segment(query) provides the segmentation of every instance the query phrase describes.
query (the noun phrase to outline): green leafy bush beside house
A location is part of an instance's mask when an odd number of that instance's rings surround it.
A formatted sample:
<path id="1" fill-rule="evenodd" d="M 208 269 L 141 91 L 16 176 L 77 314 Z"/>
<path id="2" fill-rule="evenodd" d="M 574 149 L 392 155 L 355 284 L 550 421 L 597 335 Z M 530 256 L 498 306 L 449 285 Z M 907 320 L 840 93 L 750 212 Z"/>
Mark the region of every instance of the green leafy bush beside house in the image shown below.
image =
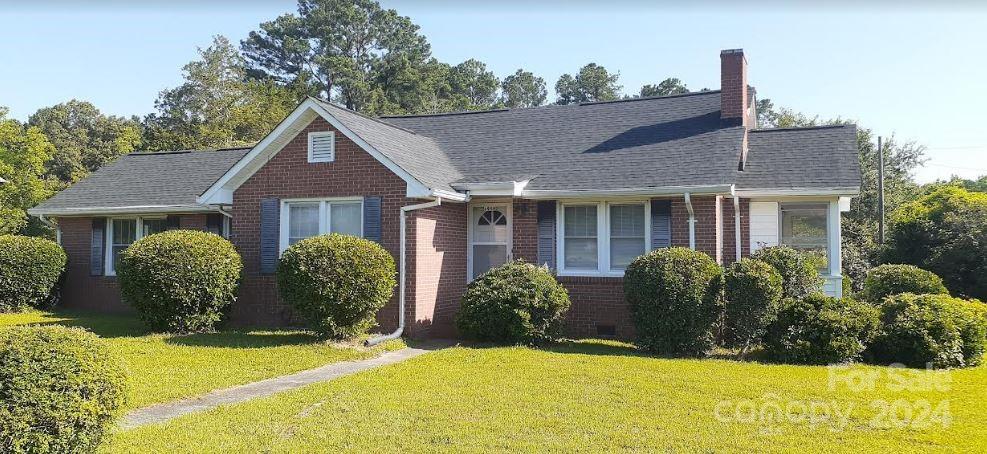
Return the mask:
<path id="1" fill-rule="evenodd" d="M 0 313 L 22 311 L 28 308 L 41 306 L 49 297 L 65 268 L 67 257 L 63 249 L 57 244 L 47 239 L 14 235 L 0 235 Z"/>
<path id="2" fill-rule="evenodd" d="M 557 339 L 561 333 L 563 319 L 571 304 L 566 290 L 546 268 L 519 261 L 514 261 L 490 270 L 471 282 L 467 287 L 456 321 L 460 333 L 467 338 L 480 340 L 518 344 L 536 344 Z"/>
<path id="3" fill-rule="evenodd" d="M 199 231 L 173 230 L 147 236 L 135 242 L 123 251 L 117 273 L 123 299 L 136 308 L 142 321 L 154 331 L 181 333 L 211 331 L 223 320 L 226 311 L 235 300 L 242 269 L 241 258 L 231 243 L 218 235 Z"/>

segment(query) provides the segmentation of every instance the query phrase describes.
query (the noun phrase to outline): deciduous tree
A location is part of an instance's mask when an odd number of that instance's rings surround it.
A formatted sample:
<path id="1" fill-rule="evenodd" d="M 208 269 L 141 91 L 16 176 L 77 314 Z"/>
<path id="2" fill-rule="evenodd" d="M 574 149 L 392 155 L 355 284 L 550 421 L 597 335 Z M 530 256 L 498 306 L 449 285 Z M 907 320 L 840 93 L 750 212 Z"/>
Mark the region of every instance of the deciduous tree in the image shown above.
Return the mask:
<path id="1" fill-rule="evenodd" d="M 610 74 L 604 67 L 594 63 L 589 63 L 580 69 L 575 77 L 568 74 L 563 74 L 556 84 L 557 104 L 569 104 L 585 102 L 606 101 L 618 99 L 622 86 L 617 83 L 619 78 L 619 73 Z"/>
<path id="2" fill-rule="evenodd" d="M 19 233 L 28 225 L 27 209 L 43 201 L 53 193 L 54 182 L 43 178 L 46 171 L 45 164 L 54 153 L 54 148 L 38 127 L 26 126 L 15 120 L 6 118 L 7 112 L 6 107 L 0 107 L 0 177 L 4 182 L 0 184 L 0 234 Z"/>

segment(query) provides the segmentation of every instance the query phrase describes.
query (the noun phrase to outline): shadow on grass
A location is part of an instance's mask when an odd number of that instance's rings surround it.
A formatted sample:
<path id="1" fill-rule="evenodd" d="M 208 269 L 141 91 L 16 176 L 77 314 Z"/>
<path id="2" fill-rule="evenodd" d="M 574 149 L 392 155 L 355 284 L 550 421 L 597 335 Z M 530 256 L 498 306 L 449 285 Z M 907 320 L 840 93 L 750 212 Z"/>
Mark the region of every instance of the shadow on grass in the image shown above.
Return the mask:
<path id="1" fill-rule="evenodd" d="M 602 339 L 581 339 L 579 340 L 565 340 L 531 347 L 537 350 L 556 353 L 604 356 L 628 356 L 661 359 L 693 359 L 700 360 L 707 359 L 733 361 L 743 363 L 750 363 L 773 364 L 762 349 L 758 348 L 752 349 L 743 360 L 737 359 L 737 350 L 717 348 L 707 357 L 697 357 L 666 355 L 658 354 L 639 349 L 631 343 Z M 478 342 L 463 342 L 459 345 L 468 348 L 481 349 L 510 347 L 509 345 Z"/>
<path id="2" fill-rule="evenodd" d="M 136 337 L 152 334 L 136 316 L 124 314 L 97 314 L 69 311 L 60 311 L 52 314 L 60 320 L 37 323 L 40 325 L 57 325 L 84 328 L 103 338 Z"/>
<path id="3" fill-rule="evenodd" d="M 169 344 L 202 347 L 243 348 L 260 348 L 311 344 L 325 341 L 312 333 L 300 331 L 220 331 L 219 332 L 184 335 L 178 335 L 167 338 L 165 342 Z"/>

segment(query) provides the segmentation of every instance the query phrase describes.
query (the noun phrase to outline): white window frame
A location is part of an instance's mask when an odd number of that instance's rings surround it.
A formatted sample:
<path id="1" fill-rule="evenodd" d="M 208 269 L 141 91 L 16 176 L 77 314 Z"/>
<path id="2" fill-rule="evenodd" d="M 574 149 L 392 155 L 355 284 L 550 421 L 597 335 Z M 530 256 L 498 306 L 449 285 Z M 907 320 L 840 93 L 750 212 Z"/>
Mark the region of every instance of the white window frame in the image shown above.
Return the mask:
<path id="1" fill-rule="evenodd" d="M 557 275 L 562 276 L 580 276 L 623 277 L 625 270 L 612 270 L 610 260 L 610 206 L 615 205 L 627 205 L 640 204 L 644 206 L 645 228 L 645 253 L 653 251 L 651 233 L 652 228 L 651 217 L 651 205 L 650 200 L 632 199 L 634 200 L 576 200 L 557 203 L 556 226 L 556 253 Z M 565 206 L 585 206 L 594 204 L 597 208 L 597 247 L 598 253 L 596 270 L 578 269 L 565 269 L 565 240 Z"/>
<path id="2" fill-rule="evenodd" d="M 291 204 L 306 203 L 308 204 L 319 203 L 319 226 L 318 235 L 324 235 L 330 233 L 329 229 L 331 225 L 331 211 L 330 207 L 332 203 L 351 203 L 358 202 L 360 205 L 360 237 L 363 237 L 365 232 L 364 217 L 364 201 L 363 197 L 335 197 L 331 198 L 306 198 L 286 199 L 281 201 L 280 212 L 280 229 L 279 254 L 284 252 L 289 247 L 289 221 L 290 217 L 289 208 Z"/>
<path id="3" fill-rule="evenodd" d="M 335 131 L 316 131 L 314 132 L 309 132 L 307 138 L 307 163 L 324 163 L 333 162 L 335 159 Z M 313 155 L 313 150 L 314 140 L 320 137 L 331 137 L 330 143 L 331 145 L 330 157 L 327 159 L 320 159 L 316 160 Z"/>
<path id="4" fill-rule="evenodd" d="M 116 272 L 113 261 L 113 222 L 119 220 L 136 221 L 135 243 L 144 237 L 143 224 L 145 220 L 154 220 L 167 219 L 167 216 L 155 215 L 150 216 L 120 217 L 107 218 L 105 233 L 104 276 L 116 276 Z"/>
<path id="5" fill-rule="evenodd" d="M 474 242 L 474 224 L 476 220 L 473 216 L 473 209 L 479 206 L 493 208 L 503 209 L 507 222 L 507 229 L 508 231 L 506 244 L 507 250 L 507 262 L 512 261 L 514 257 L 513 252 L 513 206 L 512 202 L 489 201 L 489 202 L 470 202 L 467 207 L 468 211 L 467 216 L 468 224 L 467 234 L 468 238 L 467 261 L 467 282 L 473 281 L 473 266 L 474 246 L 479 245 L 500 245 L 500 243 L 478 242 Z"/>

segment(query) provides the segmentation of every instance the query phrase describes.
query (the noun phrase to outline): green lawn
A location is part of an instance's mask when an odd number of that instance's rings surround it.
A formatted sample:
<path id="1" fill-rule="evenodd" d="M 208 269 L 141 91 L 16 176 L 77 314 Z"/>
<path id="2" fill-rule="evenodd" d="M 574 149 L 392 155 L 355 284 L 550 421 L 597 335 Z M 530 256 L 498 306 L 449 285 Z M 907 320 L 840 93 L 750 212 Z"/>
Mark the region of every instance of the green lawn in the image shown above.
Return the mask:
<path id="1" fill-rule="evenodd" d="M 208 391 L 291 373 L 335 362 L 365 358 L 378 354 L 382 350 L 400 347 L 400 342 L 391 343 L 370 350 L 359 347 L 329 344 L 318 340 L 314 335 L 303 331 L 230 331 L 182 336 L 149 333 L 134 316 L 130 316 L 61 312 L 57 313 L 30 312 L 18 314 L 0 314 L 0 326 L 31 324 L 57 324 L 85 327 L 107 340 L 111 350 L 121 358 L 125 366 L 128 384 L 126 410 L 153 404 L 202 394 Z"/>
<path id="2" fill-rule="evenodd" d="M 977 451 L 987 444 L 987 367 L 955 371 L 940 375 L 898 370 L 913 386 L 939 384 L 944 390 L 894 391 L 887 368 L 858 366 L 853 371 L 875 374 L 874 390 L 857 392 L 840 383 L 831 390 L 828 368 L 745 363 L 726 360 L 661 359 L 641 356 L 624 344 L 594 342 L 564 344 L 549 350 L 521 348 L 453 348 L 394 365 L 254 401 L 187 416 L 166 423 L 115 434 L 106 451 L 114 452 L 256 452 L 541 451 L 840 451 Z M 778 403 L 792 415 L 774 423 L 769 416 L 748 421 L 750 408 L 764 409 L 767 402 Z M 900 404 L 897 418 L 883 417 L 881 401 L 904 401 L 914 412 L 906 420 L 905 404 Z M 944 426 L 941 412 L 922 417 L 922 401 L 942 410 L 942 402 L 948 402 L 950 419 Z M 822 408 L 837 408 L 848 417 L 824 420 Z M 811 424 L 807 417 L 813 410 L 817 416 Z"/>

